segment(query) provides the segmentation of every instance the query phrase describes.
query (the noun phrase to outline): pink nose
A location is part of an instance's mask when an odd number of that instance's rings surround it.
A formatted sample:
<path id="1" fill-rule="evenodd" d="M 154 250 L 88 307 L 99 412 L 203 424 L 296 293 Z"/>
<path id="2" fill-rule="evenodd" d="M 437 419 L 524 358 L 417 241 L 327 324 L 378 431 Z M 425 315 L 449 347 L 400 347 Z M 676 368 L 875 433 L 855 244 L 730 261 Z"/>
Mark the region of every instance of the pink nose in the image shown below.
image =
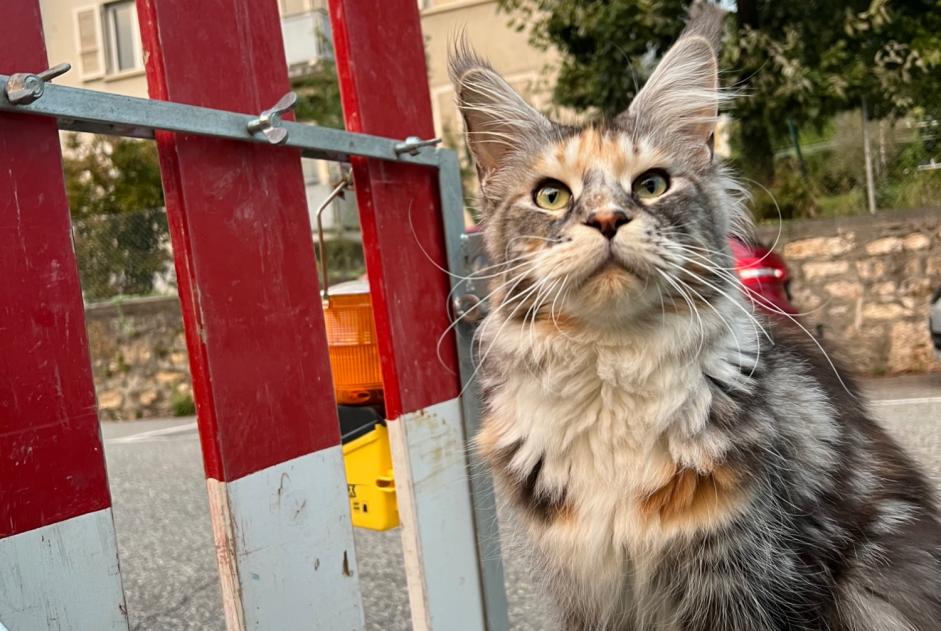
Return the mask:
<path id="1" fill-rule="evenodd" d="M 596 229 L 600 232 L 608 239 L 613 239 L 616 234 L 619 227 L 629 222 L 630 219 L 624 211 L 619 209 L 615 210 L 605 210 L 592 213 L 585 222 L 585 224 Z"/>

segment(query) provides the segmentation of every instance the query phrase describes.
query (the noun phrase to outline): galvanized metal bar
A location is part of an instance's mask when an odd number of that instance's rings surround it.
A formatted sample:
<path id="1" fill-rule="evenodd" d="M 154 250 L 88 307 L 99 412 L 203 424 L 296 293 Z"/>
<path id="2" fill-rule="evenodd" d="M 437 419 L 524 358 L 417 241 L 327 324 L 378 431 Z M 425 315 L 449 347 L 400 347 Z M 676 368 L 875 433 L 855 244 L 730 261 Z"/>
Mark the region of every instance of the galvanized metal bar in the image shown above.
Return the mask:
<path id="1" fill-rule="evenodd" d="M 31 104 L 19 105 L 11 103 L 6 96 L 7 75 L 0 75 L 0 111 L 47 116 L 58 119 L 62 129 L 120 136 L 153 137 L 153 130 L 158 130 L 266 144 L 270 141 L 262 134 L 254 135 L 248 131 L 248 125 L 259 118 L 257 114 L 246 114 L 177 103 L 111 94 L 90 90 L 50 84 L 45 85 L 43 96 Z M 280 126 L 287 131 L 288 137 L 282 146 L 300 149 L 305 157 L 347 162 L 352 155 L 391 161 L 431 166 L 437 166 L 437 158 L 433 148 L 419 147 L 416 154 L 397 151 L 403 140 L 350 132 L 290 121 L 281 121 Z"/>
<path id="2" fill-rule="evenodd" d="M 473 517 L 478 550 L 478 560 L 487 631 L 505 631 L 509 628 L 508 611 L 495 498 L 492 479 L 486 468 L 477 466 L 476 455 L 470 452 L 469 479 L 472 499 Z M 440 150 L 438 179 L 441 198 L 448 261 L 453 296 L 457 297 L 468 291 L 466 278 L 472 271 L 465 246 L 464 203 L 460 169 L 456 151 Z M 479 431 L 481 413 L 481 395 L 478 383 L 474 380 L 475 370 L 473 339 L 475 327 L 466 318 L 455 326 L 462 391 L 461 402 L 466 442 L 470 441 Z"/>

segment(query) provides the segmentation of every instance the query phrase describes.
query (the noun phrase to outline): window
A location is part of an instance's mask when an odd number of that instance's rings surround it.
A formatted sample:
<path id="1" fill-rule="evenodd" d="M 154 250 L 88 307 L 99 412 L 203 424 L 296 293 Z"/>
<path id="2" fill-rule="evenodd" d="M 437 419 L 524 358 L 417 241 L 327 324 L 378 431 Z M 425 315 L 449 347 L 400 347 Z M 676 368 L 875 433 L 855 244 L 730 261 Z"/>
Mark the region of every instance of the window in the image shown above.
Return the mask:
<path id="1" fill-rule="evenodd" d="M 104 61 L 101 43 L 101 24 L 98 5 L 76 9 L 74 15 L 76 30 L 76 38 L 81 77 L 86 80 L 100 77 L 104 72 Z"/>
<path id="2" fill-rule="evenodd" d="M 130 0 L 107 4 L 103 6 L 104 29 L 106 36 L 107 62 L 107 74 L 115 74 L 142 68 L 142 61 L 140 37 L 135 2 Z"/>
<path id="3" fill-rule="evenodd" d="M 101 5 L 94 5 L 78 8 L 74 13 L 76 38 L 81 76 L 84 80 L 98 79 L 104 75 L 113 75 L 142 69 L 142 48 L 135 4 L 134 0 L 125 0 Z"/>

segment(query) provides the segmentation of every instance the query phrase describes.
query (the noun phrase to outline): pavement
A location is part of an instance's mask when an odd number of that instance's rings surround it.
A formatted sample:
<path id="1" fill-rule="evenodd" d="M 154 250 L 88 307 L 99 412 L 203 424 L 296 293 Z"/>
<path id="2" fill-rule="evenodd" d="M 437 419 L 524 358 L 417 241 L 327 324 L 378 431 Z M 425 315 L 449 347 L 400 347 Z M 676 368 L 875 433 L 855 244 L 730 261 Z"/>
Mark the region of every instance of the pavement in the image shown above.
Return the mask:
<path id="1" fill-rule="evenodd" d="M 225 630 L 198 438 L 194 418 L 102 423 L 111 486 L 123 578 L 132 630 L 205 631 Z M 941 490 L 941 373 L 864 381 L 863 388 L 872 401 L 873 413 L 925 468 Z M 411 629 L 399 532 L 395 530 L 381 533 L 357 529 L 354 536 L 368 630 L 375 631 L 404 631 Z M 555 628 L 551 607 L 539 590 L 537 579 L 506 534 L 502 543 L 512 630 L 547 631 Z M 500 515 L 502 532 L 512 532 L 507 516 Z"/>

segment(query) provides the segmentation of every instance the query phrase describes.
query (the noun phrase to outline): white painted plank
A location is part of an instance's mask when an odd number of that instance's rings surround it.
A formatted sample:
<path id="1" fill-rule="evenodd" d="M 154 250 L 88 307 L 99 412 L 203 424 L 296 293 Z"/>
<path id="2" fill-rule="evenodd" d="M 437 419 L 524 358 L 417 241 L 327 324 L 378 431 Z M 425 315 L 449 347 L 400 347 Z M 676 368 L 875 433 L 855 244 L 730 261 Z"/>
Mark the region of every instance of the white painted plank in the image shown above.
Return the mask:
<path id="1" fill-rule="evenodd" d="M 127 631 L 128 624 L 119 568 L 112 512 L 108 508 L 8 537 L 0 540 L 0 622 L 12 631 L 40 631 L 46 629 L 61 631 Z"/>
<path id="2" fill-rule="evenodd" d="M 228 628 L 261 631 L 323 630 L 354 631 L 363 628 L 364 624 L 341 446 L 335 446 L 281 463 L 229 483 L 207 480 L 219 558 Z"/>
<path id="3" fill-rule="evenodd" d="M 404 416 L 388 423 L 395 475 L 413 627 L 414 631 L 479 631 L 485 628 L 477 553 L 459 399 L 453 399 Z"/>

